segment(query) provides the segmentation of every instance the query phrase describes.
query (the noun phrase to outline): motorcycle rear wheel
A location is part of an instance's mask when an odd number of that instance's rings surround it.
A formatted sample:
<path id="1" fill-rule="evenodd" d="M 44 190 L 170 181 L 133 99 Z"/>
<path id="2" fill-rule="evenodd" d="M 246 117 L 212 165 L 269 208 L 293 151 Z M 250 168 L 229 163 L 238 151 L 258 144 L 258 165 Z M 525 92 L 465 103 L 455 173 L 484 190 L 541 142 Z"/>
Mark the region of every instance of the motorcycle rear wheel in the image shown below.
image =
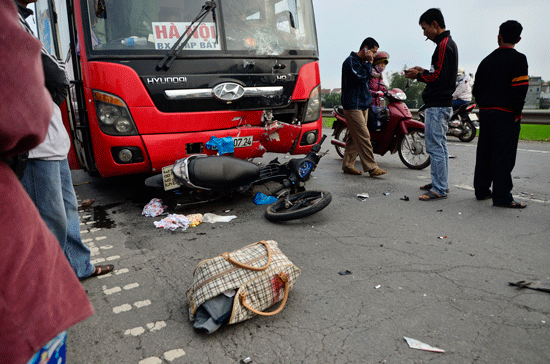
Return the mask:
<path id="1" fill-rule="evenodd" d="M 425 139 L 423 130 L 415 129 L 410 129 L 408 135 L 403 135 L 399 142 L 398 151 L 399 157 L 406 166 L 411 169 L 421 170 L 430 165 L 430 158 L 426 151 Z"/>
<path id="2" fill-rule="evenodd" d="M 347 126 L 343 125 L 339 125 L 336 129 L 334 133 L 334 139 L 339 140 L 337 141 L 345 142 L 348 131 L 348 130 Z M 335 145 L 335 148 L 338 155 L 342 158 L 344 157 L 345 147 L 343 147 Z"/>
<path id="3" fill-rule="evenodd" d="M 474 124 L 471 120 L 468 120 L 463 122 L 463 133 L 462 133 L 457 137 L 463 142 L 470 142 L 476 137 L 477 131 Z"/>
<path id="4" fill-rule="evenodd" d="M 281 221 L 287 221 L 306 217 L 318 212 L 328 206 L 332 199 L 331 193 L 324 191 L 315 191 L 306 191 L 294 194 L 289 196 L 290 205 L 287 208 L 287 198 L 281 198 L 267 207 L 265 215 L 268 220 L 276 222 Z"/>

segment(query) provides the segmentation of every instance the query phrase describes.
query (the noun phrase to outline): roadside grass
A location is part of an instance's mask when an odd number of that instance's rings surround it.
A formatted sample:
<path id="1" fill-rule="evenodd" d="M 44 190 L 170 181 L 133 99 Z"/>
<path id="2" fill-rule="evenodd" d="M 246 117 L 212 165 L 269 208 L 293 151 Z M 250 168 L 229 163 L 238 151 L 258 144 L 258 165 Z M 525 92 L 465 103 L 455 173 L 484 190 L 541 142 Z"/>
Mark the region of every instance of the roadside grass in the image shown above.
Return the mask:
<path id="1" fill-rule="evenodd" d="M 550 125 L 521 124 L 521 130 L 519 139 L 521 140 L 550 142 Z M 324 117 L 323 120 L 323 127 L 331 128 L 336 118 L 330 117 Z"/>

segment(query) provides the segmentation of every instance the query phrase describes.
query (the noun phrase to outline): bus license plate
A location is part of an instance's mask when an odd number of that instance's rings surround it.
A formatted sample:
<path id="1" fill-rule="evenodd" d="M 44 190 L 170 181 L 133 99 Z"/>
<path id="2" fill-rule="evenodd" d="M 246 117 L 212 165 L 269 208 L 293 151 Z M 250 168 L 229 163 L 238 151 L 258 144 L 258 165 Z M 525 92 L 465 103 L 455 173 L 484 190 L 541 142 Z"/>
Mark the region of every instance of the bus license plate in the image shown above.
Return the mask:
<path id="1" fill-rule="evenodd" d="M 246 136 L 242 137 L 237 137 L 233 138 L 234 144 L 234 148 L 250 147 L 253 143 L 253 136 Z"/>
<path id="2" fill-rule="evenodd" d="M 178 188 L 183 185 L 178 181 L 173 173 L 173 165 L 171 165 L 162 168 L 163 181 L 165 191 L 171 190 L 177 188 Z"/>

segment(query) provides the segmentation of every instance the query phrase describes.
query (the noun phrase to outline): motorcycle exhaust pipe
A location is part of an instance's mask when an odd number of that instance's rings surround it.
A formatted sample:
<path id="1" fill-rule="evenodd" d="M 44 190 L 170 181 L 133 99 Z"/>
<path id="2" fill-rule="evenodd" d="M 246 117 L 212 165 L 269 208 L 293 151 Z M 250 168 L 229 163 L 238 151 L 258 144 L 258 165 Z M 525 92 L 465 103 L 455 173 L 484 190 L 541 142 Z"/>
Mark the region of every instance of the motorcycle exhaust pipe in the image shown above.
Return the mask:
<path id="1" fill-rule="evenodd" d="M 337 146 L 346 148 L 344 147 L 346 146 L 345 142 L 339 141 L 341 140 L 333 139 L 331 140 L 331 144 Z"/>

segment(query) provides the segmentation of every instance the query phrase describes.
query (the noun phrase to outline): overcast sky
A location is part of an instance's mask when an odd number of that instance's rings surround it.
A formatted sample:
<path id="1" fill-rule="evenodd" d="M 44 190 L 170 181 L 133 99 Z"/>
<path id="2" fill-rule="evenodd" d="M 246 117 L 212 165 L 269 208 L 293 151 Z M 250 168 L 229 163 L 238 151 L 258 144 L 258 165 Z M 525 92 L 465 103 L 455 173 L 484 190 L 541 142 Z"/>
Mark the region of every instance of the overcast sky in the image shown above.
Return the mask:
<path id="1" fill-rule="evenodd" d="M 523 25 L 522 40 L 517 44 L 516 49 L 527 56 L 530 76 L 540 76 L 546 81 L 550 81 L 550 0 L 453 0 L 424 1 L 412 0 L 405 1 L 389 0 L 370 1 L 352 0 L 313 0 L 319 42 L 321 82 L 323 88 L 340 88 L 341 66 L 345 58 L 353 51 L 357 51 L 363 39 L 370 36 L 376 39 L 380 45 L 380 49 L 389 53 L 390 61 L 386 71 L 401 71 L 405 65 L 429 68 L 431 56 L 435 48 L 435 44 L 424 37 L 418 22 L 420 15 L 429 8 L 436 7 L 442 10 L 446 25 L 459 49 L 459 66 L 464 67 L 468 73 L 474 73 L 482 59 L 497 47 L 498 26 L 506 20 L 517 20 Z"/>

